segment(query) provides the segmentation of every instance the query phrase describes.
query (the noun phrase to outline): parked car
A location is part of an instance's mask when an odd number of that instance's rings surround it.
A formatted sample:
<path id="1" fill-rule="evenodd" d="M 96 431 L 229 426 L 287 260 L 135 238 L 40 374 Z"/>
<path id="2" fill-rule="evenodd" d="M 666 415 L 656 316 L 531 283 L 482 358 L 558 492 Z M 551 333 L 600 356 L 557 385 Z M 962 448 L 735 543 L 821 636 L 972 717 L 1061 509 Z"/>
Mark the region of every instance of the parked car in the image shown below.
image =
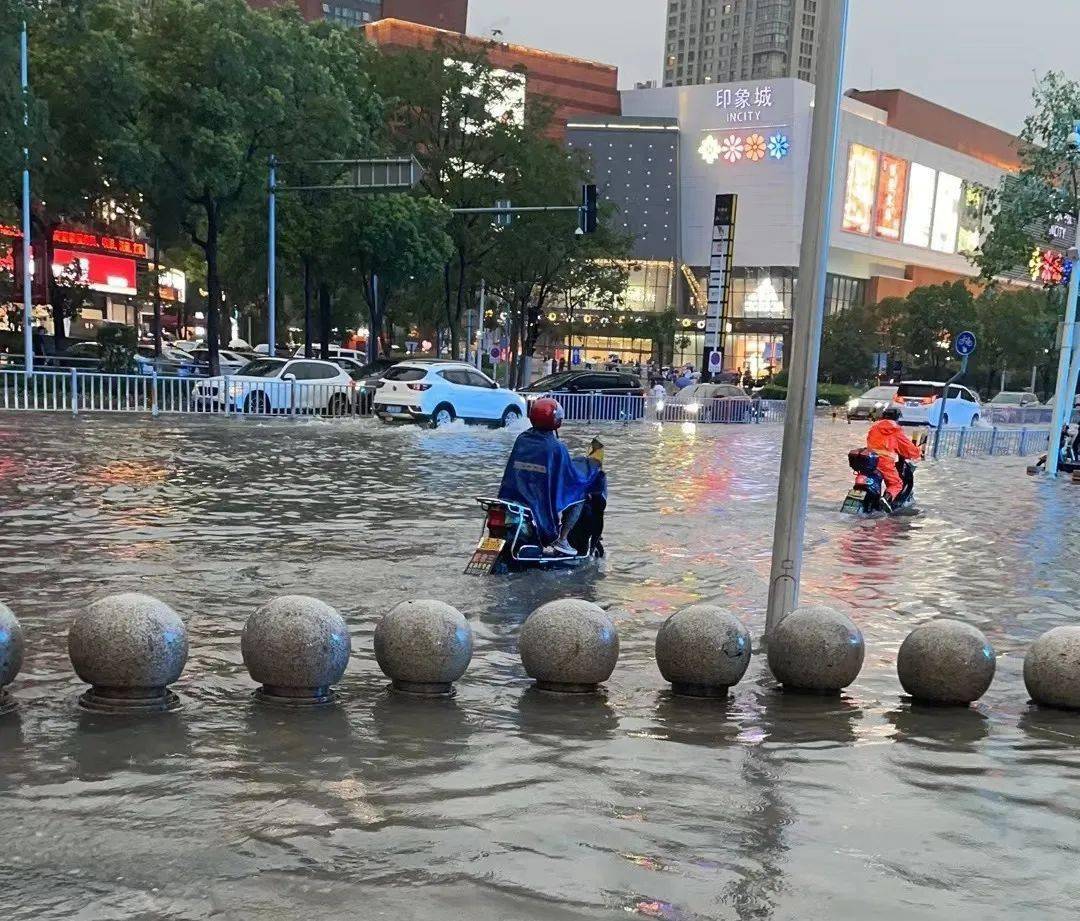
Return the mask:
<path id="1" fill-rule="evenodd" d="M 96 342 L 83 341 L 72 343 L 61 352 L 48 358 L 47 363 L 50 367 L 73 368 L 78 370 L 95 371 L 100 370 L 101 362 L 101 346 Z"/>
<path id="2" fill-rule="evenodd" d="M 349 358 L 340 358 L 332 360 L 338 365 L 358 384 L 357 401 L 359 410 L 365 414 L 371 411 L 373 398 L 379 382 L 382 376 L 386 371 L 400 360 L 395 358 L 379 358 L 372 362 L 362 365 L 358 362 Z"/>
<path id="3" fill-rule="evenodd" d="M 977 395 L 966 386 L 955 384 L 949 385 L 948 402 L 942 418 L 942 405 L 946 384 L 942 382 L 924 381 L 907 381 L 901 383 L 892 402 L 901 412 L 900 424 L 905 425 L 928 425 L 936 428 L 940 420 L 944 425 L 967 426 L 977 424 L 982 415 L 982 409 Z"/>
<path id="4" fill-rule="evenodd" d="M 328 350 L 329 360 L 333 360 L 337 358 L 348 358 L 361 363 L 366 362 L 366 354 L 358 350 L 345 348 L 331 344 Z M 304 357 L 305 347 L 302 345 L 295 350 L 293 357 Z M 322 352 L 321 347 L 317 342 L 313 346 L 313 354 L 317 357 L 321 357 Z"/>
<path id="5" fill-rule="evenodd" d="M 1037 407 L 1042 405 L 1036 394 L 1026 391 L 1000 391 L 990 402 L 990 406 L 1022 407 L 1020 408 Z"/>
<path id="6" fill-rule="evenodd" d="M 444 426 L 458 418 L 470 422 L 510 424 L 526 414 L 526 402 L 520 395 L 503 388 L 472 366 L 463 362 L 431 360 L 408 360 L 397 364 L 387 370 L 379 381 L 374 395 L 373 410 L 384 422 L 421 422 L 436 427 Z"/>
<path id="7" fill-rule="evenodd" d="M 892 385 L 883 385 L 872 388 L 856 398 L 850 399 L 846 405 L 847 416 L 848 420 L 879 418 L 882 410 L 886 408 L 896 395 L 899 387 Z"/>
<path id="8" fill-rule="evenodd" d="M 531 385 L 519 391 L 524 394 L 563 393 L 598 393 L 616 395 L 644 395 L 641 379 L 629 372 L 617 371 L 598 371 L 586 370 L 558 372 L 539 379 Z"/>
<path id="9" fill-rule="evenodd" d="M 233 374 L 251 363 L 253 359 L 228 349 L 219 349 L 219 369 L 224 374 Z M 187 366 L 190 373 L 200 375 L 205 375 L 209 373 L 209 350 L 200 348 L 192 352 Z"/>
<path id="10" fill-rule="evenodd" d="M 191 358 L 187 353 L 173 348 L 163 343 L 160 358 L 156 357 L 154 345 L 142 345 L 138 346 L 135 357 L 135 361 L 140 373 L 149 375 L 155 370 L 160 374 L 168 376 L 188 376 L 190 372 Z"/>
<path id="11" fill-rule="evenodd" d="M 671 400 L 671 405 L 681 407 L 681 413 L 686 421 L 717 422 L 744 422 L 751 419 L 753 412 L 753 401 L 740 386 L 728 383 L 705 383 L 688 386 L 682 389 Z"/>
<path id="12" fill-rule="evenodd" d="M 192 400 L 195 409 L 260 413 L 289 412 L 326 412 L 332 415 L 342 415 L 355 411 L 357 386 L 345 371 L 332 363 L 318 360 L 266 358 L 250 362 L 226 380 L 224 375 L 201 380 L 192 389 Z"/>

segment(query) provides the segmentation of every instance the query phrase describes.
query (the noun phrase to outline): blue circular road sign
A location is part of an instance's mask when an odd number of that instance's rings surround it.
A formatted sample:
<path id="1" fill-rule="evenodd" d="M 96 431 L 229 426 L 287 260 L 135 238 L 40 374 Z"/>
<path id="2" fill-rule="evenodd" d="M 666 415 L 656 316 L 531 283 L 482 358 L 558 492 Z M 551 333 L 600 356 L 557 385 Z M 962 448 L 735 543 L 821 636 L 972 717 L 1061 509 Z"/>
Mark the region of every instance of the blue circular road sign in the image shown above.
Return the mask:
<path id="1" fill-rule="evenodd" d="M 954 344 L 954 348 L 957 354 L 962 357 L 968 356 L 974 352 L 976 348 L 976 337 L 974 333 L 969 331 L 964 331 L 957 335 Z"/>

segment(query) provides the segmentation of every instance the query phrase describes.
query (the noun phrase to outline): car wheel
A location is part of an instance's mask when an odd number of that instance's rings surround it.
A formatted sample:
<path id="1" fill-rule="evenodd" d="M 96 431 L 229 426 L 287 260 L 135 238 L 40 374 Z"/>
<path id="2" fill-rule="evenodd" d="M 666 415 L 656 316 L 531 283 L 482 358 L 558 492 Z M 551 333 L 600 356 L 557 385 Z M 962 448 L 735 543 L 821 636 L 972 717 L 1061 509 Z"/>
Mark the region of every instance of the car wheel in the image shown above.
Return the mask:
<path id="1" fill-rule="evenodd" d="M 971 420 L 970 425 L 972 427 L 976 426 L 979 422 L 980 418 L 979 414 L 974 414 Z"/>
<path id="2" fill-rule="evenodd" d="M 942 425 L 948 425 L 949 423 L 949 417 L 947 413 L 942 416 Z"/>
<path id="3" fill-rule="evenodd" d="M 509 406 L 504 412 L 502 416 L 502 427 L 508 427 L 521 419 L 522 414 L 519 408 L 515 406 Z"/>
<path id="4" fill-rule="evenodd" d="M 338 416 L 345 415 L 348 411 L 348 400 L 344 394 L 335 394 L 329 402 L 327 409 L 328 414 L 332 416 Z"/>
<path id="5" fill-rule="evenodd" d="M 256 392 L 248 396 L 244 403 L 244 410 L 246 413 L 259 414 L 265 414 L 269 413 L 271 408 L 267 397 L 264 393 Z"/>
<path id="6" fill-rule="evenodd" d="M 441 404 L 433 411 L 431 419 L 431 427 L 435 429 L 443 427 L 452 423 L 456 417 L 453 407 L 448 404 Z"/>

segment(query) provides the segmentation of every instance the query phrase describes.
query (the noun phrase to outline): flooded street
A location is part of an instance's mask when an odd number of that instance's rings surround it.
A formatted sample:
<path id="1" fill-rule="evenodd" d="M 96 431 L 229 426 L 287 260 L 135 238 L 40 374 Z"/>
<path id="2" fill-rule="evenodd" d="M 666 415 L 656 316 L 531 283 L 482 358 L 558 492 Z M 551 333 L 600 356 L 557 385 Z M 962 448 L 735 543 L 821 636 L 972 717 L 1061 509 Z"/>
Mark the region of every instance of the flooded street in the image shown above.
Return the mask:
<path id="1" fill-rule="evenodd" d="M 611 919 L 635 915 L 686 921 L 697 919 L 1073 919 L 1080 896 L 1080 717 L 1029 708 L 1021 677 L 1023 653 L 1041 631 L 1080 620 L 1080 487 L 1028 478 L 1023 457 L 972 458 L 927 465 L 918 474 L 919 517 L 861 521 L 837 513 L 850 480 L 845 451 L 863 441 L 865 427 L 818 420 L 802 601 L 833 604 L 857 620 L 868 644 L 864 672 L 841 699 L 781 695 L 758 655 L 727 703 L 671 698 L 652 660 L 657 627 L 686 604 L 705 600 L 733 609 L 759 638 L 763 629 L 781 435 L 779 426 L 600 426 L 610 481 L 605 570 L 478 579 L 461 573 L 482 525 L 473 496 L 495 493 L 514 434 L 483 430 L 388 430 L 372 420 L 149 419 L 6 413 L 0 417 L 0 596 L 23 621 L 27 660 L 12 689 L 23 706 L 0 720 L 0 903 L 5 921 L 137 919 Z M 73 708 L 81 684 L 67 659 L 66 630 L 73 615 L 93 599 L 122 590 L 158 595 L 185 617 L 191 642 L 179 713 L 141 723 L 90 717 Z M 353 630 L 353 655 L 336 708 L 299 714 L 257 708 L 240 655 L 240 627 L 260 602 L 281 593 L 313 594 L 339 609 Z M 530 689 L 516 652 L 519 623 L 539 604 L 568 595 L 596 601 L 616 617 L 622 644 L 620 661 L 603 697 L 562 700 Z M 467 615 L 475 633 L 474 657 L 453 701 L 412 701 L 389 695 L 371 649 L 375 624 L 396 602 L 417 596 L 447 600 Z M 982 628 L 999 654 L 997 676 L 987 696 L 971 710 L 912 709 L 894 675 L 897 647 L 914 625 L 944 614 Z M 595 430 L 576 424 L 565 437 L 577 452 Z"/>

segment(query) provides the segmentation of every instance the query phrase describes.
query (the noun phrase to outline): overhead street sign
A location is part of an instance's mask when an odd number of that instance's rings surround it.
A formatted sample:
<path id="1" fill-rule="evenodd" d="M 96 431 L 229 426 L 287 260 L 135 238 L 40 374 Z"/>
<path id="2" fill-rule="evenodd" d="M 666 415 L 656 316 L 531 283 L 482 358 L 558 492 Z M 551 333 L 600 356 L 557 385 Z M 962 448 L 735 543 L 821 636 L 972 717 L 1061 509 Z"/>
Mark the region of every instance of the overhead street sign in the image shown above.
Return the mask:
<path id="1" fill-rule="evenodd" d="M 384 192 L 407 191 L 416 187 L 423 178 L 424 170 L 414 155 L 409 157 L 351 160 L 326 160 L 302 161 L 304 167 L 321 166 L 338 168 L 338 179 L 330 184 L 318 185 L 294 186 L 278 181 L 277 191 L 355 190 Z"/>

